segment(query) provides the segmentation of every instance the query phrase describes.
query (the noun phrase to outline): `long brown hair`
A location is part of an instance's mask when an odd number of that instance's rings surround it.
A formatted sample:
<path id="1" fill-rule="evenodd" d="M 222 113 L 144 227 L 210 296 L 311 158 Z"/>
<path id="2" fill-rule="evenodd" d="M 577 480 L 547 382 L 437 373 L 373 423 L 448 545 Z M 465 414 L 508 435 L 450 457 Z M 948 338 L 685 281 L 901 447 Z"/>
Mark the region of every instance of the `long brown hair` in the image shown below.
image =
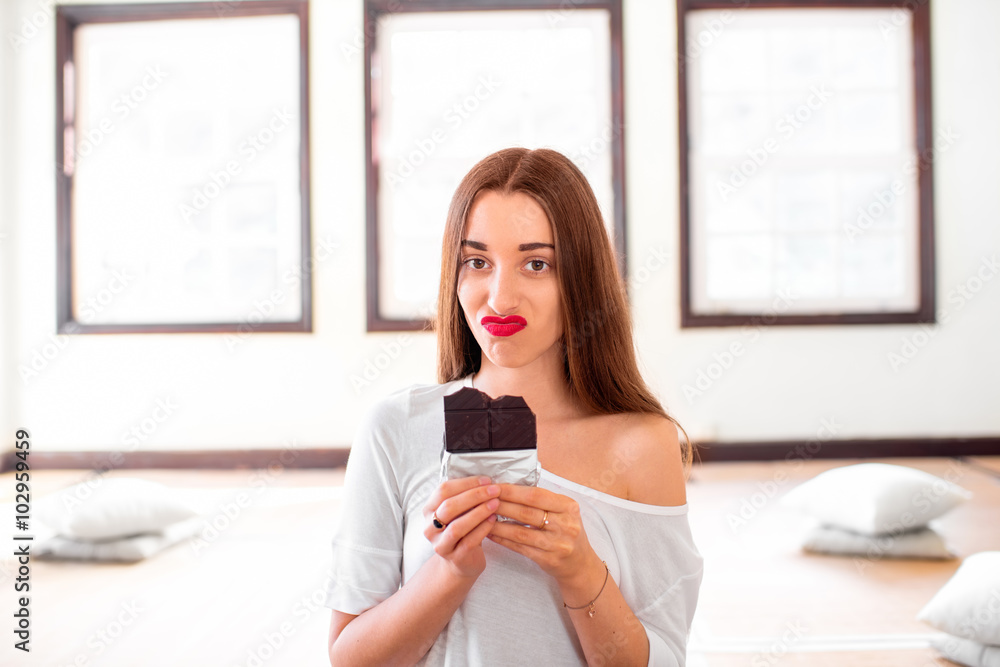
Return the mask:
<path id="1" fill-rule="evenodd" d="M 583 174 L 565 155 L 549 149 L 507 148 L 486 157 L 469 171 L 457 188 L 448 211 L 442 247 L 442 264 L 435 330 L 438 336 L 438 382 L 452 382 L 479 370 L 482 352 L 464 317 L 457 293 L 462 237 L 473 200 L 482 191 L 494 191 L 505 196 L 523 192 L 539 204 L 552 226 L 562 311 L 564 363 L 565 374 L 571 393 L 595 414 L 653 413 L 670 419 L 684 435 L 681 445 L 683 463 L 689 465 L 692 457 L 691 444 L 682 427 L 665 410 L 641 377 L 634 352 L 631 315 L 624 287 L 595 195 Z"/>

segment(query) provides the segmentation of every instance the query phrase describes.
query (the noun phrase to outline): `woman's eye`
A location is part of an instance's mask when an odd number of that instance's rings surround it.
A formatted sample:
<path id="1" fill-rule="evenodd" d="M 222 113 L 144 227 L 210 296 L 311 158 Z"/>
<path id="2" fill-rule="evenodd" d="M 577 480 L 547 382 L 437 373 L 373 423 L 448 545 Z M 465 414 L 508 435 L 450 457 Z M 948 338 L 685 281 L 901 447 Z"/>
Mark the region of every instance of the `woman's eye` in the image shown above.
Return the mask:
<path id="1" fill-rule="evenodd" d="M 531 260 L 528 265 L 533 272 L 539 272 L 543 271 L 548 267 L 548 263 L 542 260 L 536 260 Z"/>
<path id="2" fill-rule="evenodd" d="M 485 268 L 486 264 L 485 260 L 481 258 L 471 258 L 464 261 L 467 265 L 474 269 L 481 269 Z"/>

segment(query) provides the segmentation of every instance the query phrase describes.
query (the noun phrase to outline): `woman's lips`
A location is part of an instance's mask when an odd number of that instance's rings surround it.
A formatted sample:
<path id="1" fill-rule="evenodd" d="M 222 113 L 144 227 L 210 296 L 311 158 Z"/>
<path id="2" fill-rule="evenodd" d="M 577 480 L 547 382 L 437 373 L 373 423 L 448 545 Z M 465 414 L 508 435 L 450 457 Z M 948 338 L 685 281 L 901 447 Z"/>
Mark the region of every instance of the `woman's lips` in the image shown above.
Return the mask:
<path id="1" fill-rule="evenodd" d="M 526 326 L 527 322 L 523 317 L 517 316 L 500 317 L 490 316 L 481 318 L 481 324 L 491 335 L 503 337 L 510 336 L 522 330 Z"/>

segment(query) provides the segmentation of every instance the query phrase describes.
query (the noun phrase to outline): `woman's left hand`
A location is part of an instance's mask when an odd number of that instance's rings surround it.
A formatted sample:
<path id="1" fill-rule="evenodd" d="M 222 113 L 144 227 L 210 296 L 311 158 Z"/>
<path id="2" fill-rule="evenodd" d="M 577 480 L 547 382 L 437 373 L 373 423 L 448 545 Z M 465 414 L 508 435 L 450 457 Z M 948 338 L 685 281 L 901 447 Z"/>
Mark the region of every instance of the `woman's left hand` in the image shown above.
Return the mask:
<path id="1" fill-rule="evenodd" d="M 495 514 L 515 521 L 496 521 L 487 537 L 495 542 L 532 560 L 544 571 L 561 583 L 574 579 L 596 562 L 598 567 L 602 567 L 600 561 L 590 544 L 582 524 L 578 503 L 571 498 L 537 487 L 507 484 L 501 484 L 500 503 Z M 515 522 L 532 526 L 526 527 Z"/>

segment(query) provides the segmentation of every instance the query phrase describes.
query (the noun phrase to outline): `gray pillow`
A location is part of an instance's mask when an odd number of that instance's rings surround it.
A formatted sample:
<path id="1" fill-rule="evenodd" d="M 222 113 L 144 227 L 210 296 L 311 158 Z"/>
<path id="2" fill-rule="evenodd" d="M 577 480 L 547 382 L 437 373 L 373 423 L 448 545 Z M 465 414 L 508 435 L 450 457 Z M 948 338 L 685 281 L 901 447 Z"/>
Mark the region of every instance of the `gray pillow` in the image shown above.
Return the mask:
<path id="1" fill-rule="evenodd" d="M 933 647 L 942 653 L 944 657 L 953 662 L 970 667 L 1000 667 L 1000 646 L 985 645 L 969 639 L 943 634 L 932 636 L 930 642 Z"/>
<path id="2" fill-rule="evenodd" d="M 812 552 L 829 554 L 850 555 L 867 558 L 873 561 L 885 558 L 949 559 L 957 557 L 948 547 L 941 536 L 931 527 L 890 535 L 867 535 L 841 529 L 831 526 L 817 524 L 808 531 L 803 542 L 803 549 Z"/>
<path id="3" fill-rule="evenodd" d="M 134 562 L 142 560 L 195 535 L 204 525 L 204 520 L 199 516 L 184 521 L 175 523 L 160 531 L 101 541 L 83 540 L 55 535 L 35 545 L 32 553 L 44 559 L 61 559 L 107 561 Z"/>

